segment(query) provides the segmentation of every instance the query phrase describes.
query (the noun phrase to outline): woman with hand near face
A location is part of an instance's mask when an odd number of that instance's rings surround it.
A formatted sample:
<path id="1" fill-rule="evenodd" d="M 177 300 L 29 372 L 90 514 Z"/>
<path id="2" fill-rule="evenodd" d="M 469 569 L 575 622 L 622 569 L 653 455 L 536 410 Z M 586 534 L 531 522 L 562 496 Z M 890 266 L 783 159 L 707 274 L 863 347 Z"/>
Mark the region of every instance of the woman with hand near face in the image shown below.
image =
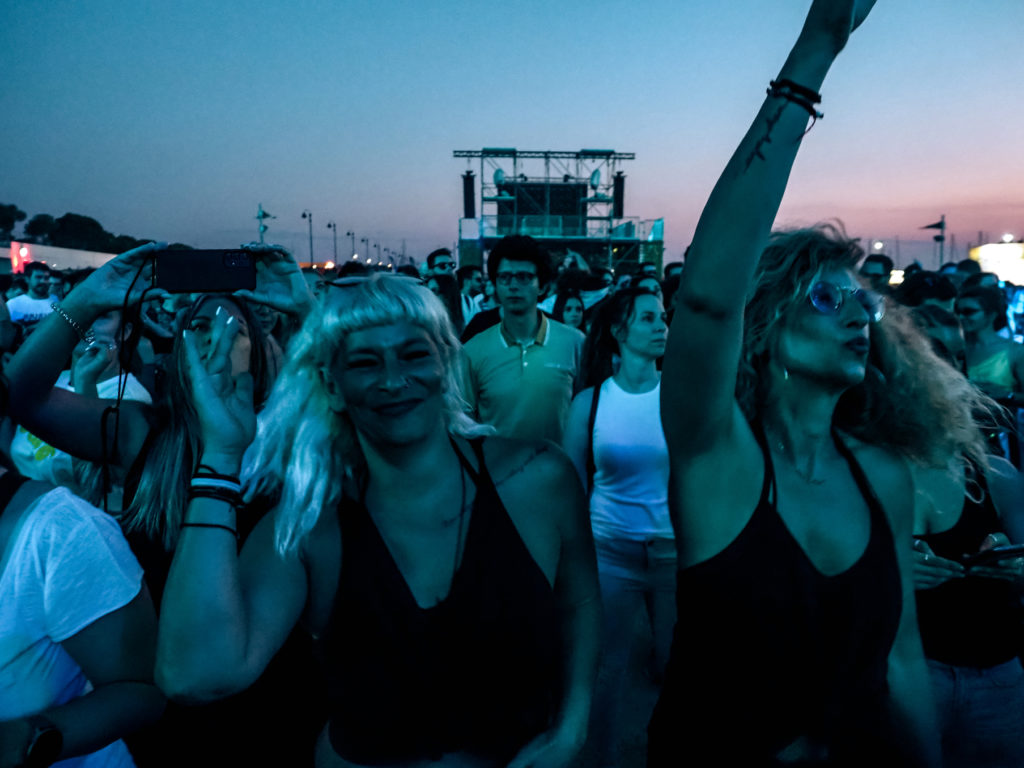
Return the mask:
<path id="1" fill-rule="evenodd" d="M 330 719 L 316 746 L 317 766 L 567 766 L 584 743 L 596 659 L 599 607 L 592 544 L 579 488 L 570 463 L 550 446 L 501 440 L 463 414 L 457 375 L 460 347 L 443 306 L 425 287 L 405 278 L 375 274 L 363 281 L 329 289 L 322 308 L 307 318 L 257 429 L 247 380 L 232 375 L 224 357 L 235 331 L 228 322 L 218 324 L 215 354 L 205 361 L 192 349 L 188 374 L 198 394 L 207 473 L 236 488 L 243 460 L 251 494 L 272 496 L 277 504 L 237 556 L 230 532 L 237 523 L 231 499 L 213 495 L 192 500 L 168 585 L 158 653 L 157 679 L 175 696 L 201 700 L 243 689 L 258 677 L 294 625 L 301 622 L 313 635 L 329 693 Z"/>
<path id="2" fill-rule="evenodd" d="M 663 367 L 662 416 L 670 463 L 669 503 L 679 558 L 677 604 L 682 626 L 676 633 L 664 687 L 649 729 L 649 765 L 932 764 L 939 761 L 929 683 L 917 630 L 910 546 L 914 495 L 907 459 L 942 466 L 959 453 L 982 454 L 968 404 L 951 401 L 944 391 L 946 368 L 898 312 L 886 313 L 879 297 L 862 288 L 855 271 L 864 253 L 835 226 L 769 234 L 795 157 L 820 97 L 817 92 L 834 60 L 873 3 L 853 0 L 814 0 L 800 35 L 753 123 L 717 182 L 699 222 L 687 260 Z"/>

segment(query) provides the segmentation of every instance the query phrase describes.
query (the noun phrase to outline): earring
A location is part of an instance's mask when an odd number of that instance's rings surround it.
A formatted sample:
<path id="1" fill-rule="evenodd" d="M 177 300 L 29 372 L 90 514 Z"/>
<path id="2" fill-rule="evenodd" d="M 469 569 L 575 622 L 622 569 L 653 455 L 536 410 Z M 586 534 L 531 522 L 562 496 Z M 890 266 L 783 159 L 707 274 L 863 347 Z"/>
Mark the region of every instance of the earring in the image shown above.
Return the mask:
<path id="1" fill-rule="evenodd" d="M 788 370 L 784 365 L 783 368 L 783 376 L 784 380 L 789 380 L 789 375 Z"/>

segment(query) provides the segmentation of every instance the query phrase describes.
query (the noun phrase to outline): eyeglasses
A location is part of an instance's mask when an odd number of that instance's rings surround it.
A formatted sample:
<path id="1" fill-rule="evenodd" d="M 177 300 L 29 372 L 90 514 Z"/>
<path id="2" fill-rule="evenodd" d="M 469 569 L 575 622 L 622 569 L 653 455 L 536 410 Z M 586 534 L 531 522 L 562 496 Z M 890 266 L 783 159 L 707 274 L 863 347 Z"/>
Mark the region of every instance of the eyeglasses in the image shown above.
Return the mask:
<path id="1" fill-rule="evenodd" d="M 884 315 L 884 298 L 876 293 L 859 287 L 855 288 L 842 287 L 828 281 L 819 281 L 812 286 L 808 295 L 808 300 L 815 309 L 823 314 L 830 315 L 838 315 L 848 296 L 854 298 L 865 310 L 871 323 L 876 323 L 881 320 Z"/>
<path id="2" fill-rule="evenodd" d="M 500 272 L 496 274 L 496 279 L 497 283 L 503 286 L 508 286 L 514 281 L 521 286 L 525 286 L 530 284 L 538 277 L 536 272 L 519 271 L 517 272 Z"/>

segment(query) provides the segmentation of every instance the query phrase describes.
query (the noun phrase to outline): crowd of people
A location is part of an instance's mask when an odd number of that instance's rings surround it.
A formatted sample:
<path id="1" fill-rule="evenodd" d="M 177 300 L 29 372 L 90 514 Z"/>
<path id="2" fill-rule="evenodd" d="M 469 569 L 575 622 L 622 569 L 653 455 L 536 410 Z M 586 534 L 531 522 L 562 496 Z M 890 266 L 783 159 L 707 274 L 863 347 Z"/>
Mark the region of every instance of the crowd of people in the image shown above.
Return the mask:
<path id="1" fill-rule="evenodd" d="M 839 224 L 773 232 L 775 216 L 827 72 L 873 3 L 815 0 L 796 42 L 710 196 L 683 264 L 641 264 L 617 274 L 572 252 L 552 255 L 534 238 L 509 234 L 479 264 L 463 263 L 443 247 L 427 255 L 423 268 L 381 274 L 354 263 L 327 274 L 303 270 L 277 246 L 245 245 L 259 265 L 255 290 L 171 295 L 153 286 L 155 243 L 133 249 L 71 283 L 32 262 L 0 325 L 5 358 L 0 389 L 0 767 L 259 764 L 465 768 L 604 768 L 637 764 L 623 749 L 630 675 L 640 674 L 660 692 L 645 737 L 647 765 L 1024 766 L 1024 668 L 1021 664 L 1024 513 L 1017 410 L 1024 405 L 1024 356 L 1006 285 L 968 260 L 933 272 L 908 268 L 897 286 L 887 257 L 866 254 Z"/>

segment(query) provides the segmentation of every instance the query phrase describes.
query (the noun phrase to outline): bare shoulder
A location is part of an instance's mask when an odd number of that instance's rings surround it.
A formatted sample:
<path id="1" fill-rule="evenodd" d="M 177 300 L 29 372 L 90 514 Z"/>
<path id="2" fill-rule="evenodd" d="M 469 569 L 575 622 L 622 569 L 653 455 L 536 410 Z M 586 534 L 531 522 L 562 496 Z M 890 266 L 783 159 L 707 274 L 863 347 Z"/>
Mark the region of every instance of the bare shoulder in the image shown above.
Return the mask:
<path id="1" fill-rule="evenodd" d="M 537 495 L 546 489 L 568 481 L 578 483 L 573 466 L 560 447 L 548 441 L 528 441 L 497 437 L 489 437 L 484 444 L 484 454 L 489 473 L 499 491 L 516 488 L 521 485 L 529 486 Z"/>
<path id="2" fill-rule="evenodd" d="M 871 487 L 886 513 L 894 532 L 909 532 L 913 529 L 914 511 L 915 480 L 909 460 L 892 450 L 864 442 L 850 435 L 844 435 L 843 440 L 849 447 L 854 457 L 863 470 Z"/>

